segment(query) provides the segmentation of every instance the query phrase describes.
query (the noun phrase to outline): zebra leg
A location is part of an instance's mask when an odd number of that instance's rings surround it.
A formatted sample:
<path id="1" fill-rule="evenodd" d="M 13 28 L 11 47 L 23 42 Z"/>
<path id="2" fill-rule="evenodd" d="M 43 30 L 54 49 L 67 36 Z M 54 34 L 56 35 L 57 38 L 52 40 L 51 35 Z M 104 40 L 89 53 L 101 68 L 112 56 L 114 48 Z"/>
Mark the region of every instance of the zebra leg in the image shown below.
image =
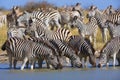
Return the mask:
<path id="1" fill-rule="evenodd" d="M 16 69 L 17 60 L 15 58 L 13 62 L 14 66 L 14 69 Z"/>
<path id="2" fill-rule="evenodd" d="M 105 29 L 101 29 L 102 34 L 102 38 L 103 42 L 107 42 L 107 28 L 103 28 Z"/>
<path id="3" fill-rule="evenodd" d="M 31 66 L 30 67 L 32 71 L 34 67 L 34 62 L 35 61 L 31 60 Z"/>
<path id="4" fill-rule="evenodd" d="M 9 55 L 9 66 L 11 70 L 12 68 L 12 57 L 13 56 Z"/>
<path id="5" fill-rule="evenodd" d="M 106 66 L 107 67 L 109 67 L 109 63 L 110 57 L 107 57 Z"/>
<path id="6" fill-rule="evenodd" d="M 118 64 L 119 67 L 120 65 L 120 58 L 117 58 Z"/>
<path id="7" fill-rule="evenodd" d="M 26 66 L 27 69 L 29 65 L 29 61 L 27 61 Z"/>
<path id="8" fill-rule="evenodd" d="M 70 62 L 69 59 L 70 58 L 65 57 L 65 61 L 67 66 L 68 66 Z"/>
<path id="9" fill-rule="evenodd" d="M 113 56 L 113 65 L 115 68 L 116 58 L 116 54 L 117 54 L 116 52 Z"/>
<path id="10" fill-rule="evenodd" d="M 104 31 L 104 41 L 106 44 L 107 40 L 107 28 L 105 28 Z"/>
<path id="11" fill-rule="evenodd" d="M 38 62 L 38 64 L 39 68 L 43 68 L 42 67 L 43 60 L 39 59 Z"/>
<path id="12" fill-rule="evenodd" d="M 89 57 L 85 57 L 84 60 L 84 64 L 85 68 L 87 68 L 88 58 Z"/>
<path id="13" fill-rule="evenodd" d="M 94 36 L 94 48 L 96 48 L 96 38 L 97 32 L 95 32 L 93 38 Z"/>
<path id="14" fill-rule="evenodd" d="M 92 37 L 93 36 L 89 36 L 90 43 L 91 42 L 93 42 Z"/>
<path id="15" fill-rule="evenodd" d="M 46 59 L 47 68 L 49 69 L 53 69 L 53 66 L 49 64 L 47 60 Z"/>
<path id="16" fill-rule="evenodd" d="M 23 61 L 23 63 L 21 67 L 21 70 L 23 70 L 25 66 L 26 62 L 27 64 L 28 58 L 26 56 Z"/>

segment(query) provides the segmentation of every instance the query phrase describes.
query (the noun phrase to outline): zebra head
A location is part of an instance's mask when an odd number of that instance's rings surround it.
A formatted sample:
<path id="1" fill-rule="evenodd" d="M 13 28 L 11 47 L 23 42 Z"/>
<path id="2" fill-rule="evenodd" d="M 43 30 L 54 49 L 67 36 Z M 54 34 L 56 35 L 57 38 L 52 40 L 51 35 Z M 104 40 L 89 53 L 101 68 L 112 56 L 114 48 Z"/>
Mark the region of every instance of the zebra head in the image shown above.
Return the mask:
<path id="1" fill-rule="evenodd" d="M 82 66 L 82 62 L 80 60 L 79 56 L 75 54 L 75 52 L 70 46 L 70 49 L 68 51 L 68 55 L 71 55 L 69 57 L 71 61 L 71 65 L 72 67 L 76 67 L 81 68 Z M 66 55 L 67 55 L 67 54 L 66 53 Z"/>
<path id="2" fill-rule="evenodd" d="M 100 52 L 100 60 L 98 66 L 98 67 L 102 67 L 105 63 L 106 65 L 107 60 L 107 56 L 104 50 L 101 54 Z"/>
<path id="3" fill-rule="evenodd" d="M 37 31 L 36 32 L 36 27 L 37 26 L 33 25 L 33 22 L 32 25 L 28 26 L 27 27 L 25 31 L 25 34 L 30 36 L 33 37 L 39 37 Z"/>
<path id="4" fill-rule="evenodd" d="M 82 66 L 82 61 L 81 63 L 80 58 L 76 55 L 75 59 L 70 61 L 72 62 L 71 63 L 72 67 L 76 67 L 81 68 Z"/>
<path id="5" fill-rule="evenodd" d="M 96 6 L 91 6 L 91 7 L 88 12 L 87 17 L 88 18 L 95 17 L 95 15 L 99 12 L 100 12 Z"/>
<path id="6" fill-rule="evenodd" d="M 52 67 L 55 67 L 53 68 L 58 69 L 60 66 L 58 59 L 58 57 L 52 54 L 49 54 L 47 55 L 48 59 L 47 57 L 48 61 L 47 59 L 48 64 L 52 65 Z"/>
<path id="7" fill-rule="evenodd" d="M 79 28 L 79 26 L 80 28 L 82 24 L 83 26 L 83 21 L 82 23 L 83 19 L 76 16 L 74 16 L 74 17 L 71 21 L 71 26 L 74 27 L 74 26 Z"/>
<path id="8" fill-rule="evenodd" d="M 9 28 L 13 27 L 17 25 L 17 22 L 16 15 L 12 13 L 8 13 L 10 14 L 7 14 L 6 19 L 7 17 L 7 24 L 8 28 Z"/>

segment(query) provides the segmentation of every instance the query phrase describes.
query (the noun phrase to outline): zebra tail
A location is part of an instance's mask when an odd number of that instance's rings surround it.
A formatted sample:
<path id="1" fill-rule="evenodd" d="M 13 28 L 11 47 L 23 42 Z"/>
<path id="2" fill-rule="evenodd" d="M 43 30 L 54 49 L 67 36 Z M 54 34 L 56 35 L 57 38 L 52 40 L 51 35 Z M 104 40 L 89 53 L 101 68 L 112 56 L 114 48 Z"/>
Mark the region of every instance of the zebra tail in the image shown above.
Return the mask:
<path id="1" fill-rule="evenodd" d="M 1 50 L 5 51 L 6 49 L 6 45 L 7 41 L 6 40 L 2 46 L 1 45 Z"/>

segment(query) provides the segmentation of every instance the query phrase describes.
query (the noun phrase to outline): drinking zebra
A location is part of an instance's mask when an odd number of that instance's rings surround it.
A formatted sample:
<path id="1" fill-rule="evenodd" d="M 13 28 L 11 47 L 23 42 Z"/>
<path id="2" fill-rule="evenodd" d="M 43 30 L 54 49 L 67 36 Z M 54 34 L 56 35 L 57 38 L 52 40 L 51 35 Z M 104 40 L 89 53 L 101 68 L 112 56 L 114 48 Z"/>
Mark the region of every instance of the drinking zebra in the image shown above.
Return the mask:
<path id="1" fill-rule="evenodd" d="M 23 70 L 25 65 L 27 62 L 28 61 L 32 62 L 31 63 L 31 69 L 33 69 L 34 61 L 38 60 L 42 62 L 44 59 L 46 60 L 48 64 L 52 65 L 55 69 L 58 69 L 58 61 L 56 56 L 54 54 L 53 56 L 53 51 L 47 47 L 44 46 L 44 45 L 36 43 L 35 42 L 21 39 L 19 38 L 14 37 L 10 38 L 7 40 L 6 41 L 3 45 L 1 49 L 4 50 L 6 50 L 8 55 L 10 64 L 10 68 L 12 68 L 12 58 L 15 60 L 22 60 L 23 62 L 22 67 L 21 65 L 21 70 Z"/>
<path id="2" fill-rule="evenodd" d="M 99 67 L 101 67 L 106 64 L 106 65 L 110 65 L 109 64 L 110 57 L 113 57 L 113 66 L 117 65 L 116 64 L 116 55 L 120 53 L 118 53 L 120 49 L 120 37 L 118 36 L 113 38 L 105 44 L 100 53 L 100 60 L 98 66 Z"/>
<path id="3" fill-rule="evenodd" d="M 83 37 L 75 35 L 76 36 L 71 36 L 68 43 L 69 45 L 70 46 L 75 50 L 77 55 L 80 57 L 81 60 L 81 62 L 84 57 L 84 66 L 87 67 L 87 59 L 89 56 L 89 61 L 91 65 L 92 63 L 92 66 L 96 66 L 96 61 L 95 63 L 96 60 L 94 55 L 95 51 L 92 45 L 88 39 L 86 38 L 84 39 Z"/>

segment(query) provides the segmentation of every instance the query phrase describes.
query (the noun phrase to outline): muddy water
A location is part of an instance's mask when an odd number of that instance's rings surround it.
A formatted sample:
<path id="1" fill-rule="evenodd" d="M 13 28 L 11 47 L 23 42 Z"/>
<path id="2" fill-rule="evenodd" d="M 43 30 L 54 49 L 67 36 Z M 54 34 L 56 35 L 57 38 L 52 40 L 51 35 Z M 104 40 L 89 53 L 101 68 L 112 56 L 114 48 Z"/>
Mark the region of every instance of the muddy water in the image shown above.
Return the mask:
<path id="1" fill-rule="evenodd" d="M 11 70 L 7 67 L 9 66 L 8 63 L 0 63 L 0 80 L 120 80 L 120 67 L 114 67 L 116 68 L 111 67 L 107 68 L 106 67 L 100 68 L 83 68 L 79 69 L 75 68 L 74 69 L 69 67 L 65 67 L 61 70 L 50 70 L 45 68 L 41 69 L 33 69 L 35 70 L 26 69 L 22 71 L 19 70 L 19 68 L 15 70 L 13 69 Z"/>

